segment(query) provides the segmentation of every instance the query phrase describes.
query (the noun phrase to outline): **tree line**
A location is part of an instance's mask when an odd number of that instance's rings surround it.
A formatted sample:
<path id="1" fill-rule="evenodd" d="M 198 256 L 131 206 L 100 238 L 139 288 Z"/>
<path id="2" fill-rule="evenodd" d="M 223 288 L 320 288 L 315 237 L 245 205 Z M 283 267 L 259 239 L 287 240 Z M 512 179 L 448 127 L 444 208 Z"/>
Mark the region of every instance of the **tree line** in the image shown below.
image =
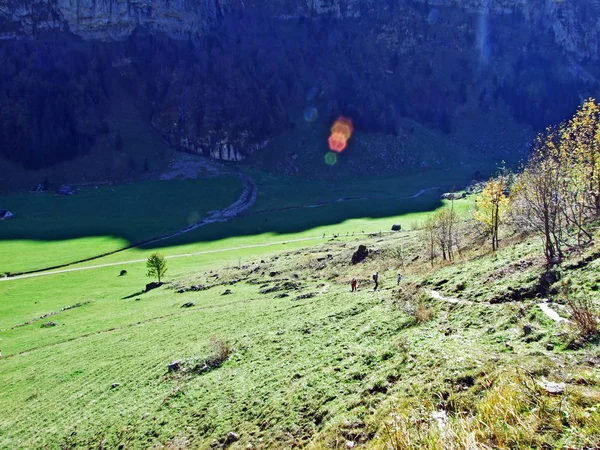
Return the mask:
<path id="1" fill-rule="evenodd" d="M 593 99 L 588 99 L 570 119 L 556 126 L 549 127 L 535 139 L 530 158 L 517 174 L 504 170 L 487 182 L 476 199 L 472 224 L 485 239 L 490 241 L 492 252 L 498 249 L 501 226 L 521 234 L 538 234 L 542 239 L 544 253 L 548 266 L 560 263 L 567 252 L 590 243 L 593 238 L 592 230 L 600 216 L 600 105 Z M 455 250 L 460 254 L 461 224 L 452 206 L 448 209 L 441 210 L 430 217 L 424 227 L 426 247 L 429 259 L 433 262 L 438 255 L 444 260 L 453 261 Z"/>

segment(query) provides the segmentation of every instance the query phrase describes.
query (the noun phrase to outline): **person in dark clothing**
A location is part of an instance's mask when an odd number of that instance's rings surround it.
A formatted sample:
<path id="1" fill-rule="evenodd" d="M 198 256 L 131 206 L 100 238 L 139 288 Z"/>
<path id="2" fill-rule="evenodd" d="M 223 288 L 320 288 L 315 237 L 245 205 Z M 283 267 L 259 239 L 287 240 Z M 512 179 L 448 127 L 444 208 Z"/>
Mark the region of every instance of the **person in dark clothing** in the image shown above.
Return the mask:
<path id="1" fill-rule="evenodd" d="M 373 274 L 374 287 L 374 291 L 376 291 L 378 287 L 378 272 L 377 272 Z"/>

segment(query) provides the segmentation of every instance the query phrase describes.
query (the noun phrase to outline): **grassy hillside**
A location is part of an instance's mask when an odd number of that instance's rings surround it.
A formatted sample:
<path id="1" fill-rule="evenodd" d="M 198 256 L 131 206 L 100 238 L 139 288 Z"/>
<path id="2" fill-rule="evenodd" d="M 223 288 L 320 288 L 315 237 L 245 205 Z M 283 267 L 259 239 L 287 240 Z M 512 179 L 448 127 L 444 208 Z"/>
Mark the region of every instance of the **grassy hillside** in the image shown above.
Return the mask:
<path id="1" fill-rule="evenodd" d="M 0 281 L 0 378 L 2 386 L 0 413 L 0 448 L 295 448 L 487 448 L 572 448 L 600 445 L 600 380 L 597 373 L 600 356 L 597 345 L 572 346 L 578 328 L 564 322 L 556 323 L 542 312 L 534 291 L 544 270 L 537 240 L 506 241 L 495 256 L 474 245 L 455 264 L 432 268 L 424 258 L 419 231 L 404 231 L 391 235 L 321 237 L 317 240 L 168 259 L 167 284 L 147 293 L 144 262 L 19 280 Z M 597 284 L 597 248 L 590 248 L 566 262 L 554 293 L 566 282 L 574 296 L 593 297 Z M 163 249 L 167 255 L 242 242 L 231 238 L 216 244 L 193 244 Z M 351 255 L 360 243 L 372 250 L 365 263 L 350 265 Z M 568 318 L 567 297 L 555 293 L 549 305 Z M 552 396 L 541 387 L 545 381 L 564 383 L 565 393 Z M 146 255 L 142 250 L 132 250 L 97 262 Z M 340 231 L 360 224 L 379 223 L 367 218 L 336 225 Z M 380 272 L 381 288 L 373 293 L 369 277 L 376 270 Z M 265 234 L 244 241 L 253 243 L 276 241 L 281 237 Z M 359 292 L 349 293 L 349 279 L 359 279 Z M 180 371 L 168 372 L 167 364 L 180 360 Z M 454 203 L 467 214 L 470 201 Z M 395 286 L 398 269 L 405 275 L 400 287 Z M 441 299 L 431 297 L 431 290 L 440 291 Z"/>
<path id="2" fill-rule="evenodd" d="M 1 257 L 0 273 L 28 271 L 76 261 L 115 250 L 152 237 L 174 232 L 206 217 L 209 211 L 221 209 L 234 202 L 241 191 L 240 180 L 230 175 L 222 175 L 217 178 L 189 180 L 150 181 L 82 188 L 76 195 L 62 197 L 49 193 L 40 194 L 16 193 L 0 196 L 2 206 L 16 213 L 16 219 L 0 223 Z M 406 226 L 415 225 L 423 219 L 420 214 L 442 206 L 439 196 L 441 192 L 465 185 L 471 181 L 471 172 L 449 173 L 438 169 L 424 172 L 376 178 L 351 178 L 334 181 L 304 181 L 289 177 L 280 177 L 249 171 L 258 188 L 258 198 L 255 204 L 239 217 L 229 221 L 211 224 L 172 239 L 152 244 L 151 249 L 164 248 L 166 253 L 194 251 L 228 248 L 269 242 L 278 235 L 285 240 L 334 234 L 385 231 L 398 219 Z M 147 255 L 147 251 L 134 250 L 114 257 L 108 261 L 134 259 Z"/>

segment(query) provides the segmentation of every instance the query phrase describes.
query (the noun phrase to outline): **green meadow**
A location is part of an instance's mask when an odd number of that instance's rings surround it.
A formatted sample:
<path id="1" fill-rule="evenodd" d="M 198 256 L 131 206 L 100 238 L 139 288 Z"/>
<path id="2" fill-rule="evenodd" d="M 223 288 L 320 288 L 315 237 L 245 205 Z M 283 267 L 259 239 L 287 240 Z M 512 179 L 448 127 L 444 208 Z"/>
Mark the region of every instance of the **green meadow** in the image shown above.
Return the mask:
<path id="1" fill-rule="evenodd" d="M 215 178 L 192 180 L 153 181 L 85 187 L 72 196 L 59 196 L 52 193 L 33 194 L 27 193 L 6 194 L 0 197 L 3 207 L 15 212 L 17 218 L 0 223 L 0 273 L 19 273 L 70 263 L 117 250 L 151 238 L 175 232 L 206 217 L 208 212 L 224 208 L 236 200 L 242 189 L 240 180 L 231 174 Z M 455 174 L 434 171 L 396 177 L 323 181 L 306 181 L 251 172 L 259 191 L 257 202 L 239 217 L 232 220 L 208 225 L 174 238 L 154 244 L 152 248 L 164 248 L 167 254 L 174 245 L 184 252 L 265 243 L 278 236 L 289 239 L 326 234 L 389 230 L 396 217 L 401 216 L 408 222 L 420 221 L 419 217 L 407 214 L 430 211 L 442 205 L 438 197 L 443 190 L 464 186 L 470 181 L 469 174 Z M 423 190 L 422 195 L 411 198 Z"/>
<path id="2" fill-rule="evenodd" d="M 600 384 L 596 369 L 585 361 L 600 361 L 597 345 L 570 350 L 568 336 L 574 332 L 568 323 L 555 323 L 542 313 L 535 298 L 496 302 L 508 290 L 535 285 L 543 270 L 536 240 L 505 241 L 497 254 L 488 253 L 485 244 L 469 244 L 454 264 L 428 263 L 419 226 L 435 209 L 453 207 L 467 226 L 474 201 L 472 197 L 450 203 L 440 201 L 440 193 L 469 183 L 469 175 L 434 171 L 391 177 L 308 182 L 250 172 L 260 192 L 256 203 L 237 218 L 208 225 L 168 240 L 66 267 L 67 272 L 17 279 L 0 279 L 0 449 L 33 449 L 120 448 L 125 449 L 376 448 L 464 448 L 470 438 L 481 448 L 572 448 L 598 445 Z M 109 252 L 156 235 L 174 232 L 234 202 L 242 190 L 238 177 L 224 176 L 206 180 L 137 183 L 83 189 L 73 196 L 14 194 L 2 196 L 5 205 L 23 212 L 16 220 L 1 223 L 0 272 L 34 270 Z M 584 264 L 597 249 L 573 256 L 575 269 L 565 275 L 585 293 L 595 290 L 597 263 Z M 155 250 L 167 255 L 166 284 L 146 292 L 145 258 Z M 566 384 L 566 394 L 556 399 L 535 386 L 544 379 Z M 362 264 L 350 265 L 352 254 L 361 243 L 371 250 Z M 449 416 L 446 428 L 440 428 L 431 414 L 442 411 Z M 513 417 L 517 408 L 523 423 L 503 423 L 489 417 Z M 371 273 L 380 271 L 381 287 L 373 292 Z M 566 306 L 558 301 L 551 304 L 562 316 L 569 316 Z M 349 279 L 358 278 L 359 292 L 349 293 Z M 431 289 L 457 301 L 435 300 Z M 389 233 L 394 222 L 403 225 L 401 232 Z M 405 274 L 401 286 L 395 285 L 398 270 Z M 179 370 L 167 369 L 176 360 Z"/>

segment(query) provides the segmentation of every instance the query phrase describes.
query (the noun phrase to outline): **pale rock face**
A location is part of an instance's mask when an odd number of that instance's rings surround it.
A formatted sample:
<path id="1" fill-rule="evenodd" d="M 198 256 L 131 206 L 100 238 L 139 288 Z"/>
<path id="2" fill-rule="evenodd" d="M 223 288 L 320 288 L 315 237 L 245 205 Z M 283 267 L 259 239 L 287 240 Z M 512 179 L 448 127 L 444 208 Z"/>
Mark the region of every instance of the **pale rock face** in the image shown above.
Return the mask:
<path id="1" fill-rule="evenodd" d="M 359 16 L 366 12 L 385 12 L 388 2 L 381 0 L 28 0 L 0 0 L 0 38 L 10 38 L 33 34 L 37 31 L 46 29 L 67 30 L 86 39 L 113 40 L 124 39 L 137 27 L 141 26 L 176 37 L 183 38 L 205 34 L 208 28 L 222 17 L 233 12 L 242 13 L 247 10 L 258 10 L 277 18 L 309 17 L 326 14 L 339 18 Z M 552 30 L 559 45 L 578 59 L 595 61 L 599 59 L 600 29 L 600 0 L 417 0 L 431 7 L 448 8 L 460 8 L 470 13 L 491 14 L 505 14 L 517 12 L 532 26 Z"/>
<path id="2" fill-rule="evenodd" d="M 126 38 L 137 26 L 144 26 L 157 31 L 161 31 L 174 37 L 185 37 L 204 34 L 211 23 L 235 9 L 244 9 L 243 0 L 58 0 L 34 0 L 30 2 L 19 0 L 1 0 L 0 5 L 0 23 L 4 23 L 2 37 L 8 38 L 31 34 L 40 29 L 68 30 L 86 39 L 112 40 Z"/>

